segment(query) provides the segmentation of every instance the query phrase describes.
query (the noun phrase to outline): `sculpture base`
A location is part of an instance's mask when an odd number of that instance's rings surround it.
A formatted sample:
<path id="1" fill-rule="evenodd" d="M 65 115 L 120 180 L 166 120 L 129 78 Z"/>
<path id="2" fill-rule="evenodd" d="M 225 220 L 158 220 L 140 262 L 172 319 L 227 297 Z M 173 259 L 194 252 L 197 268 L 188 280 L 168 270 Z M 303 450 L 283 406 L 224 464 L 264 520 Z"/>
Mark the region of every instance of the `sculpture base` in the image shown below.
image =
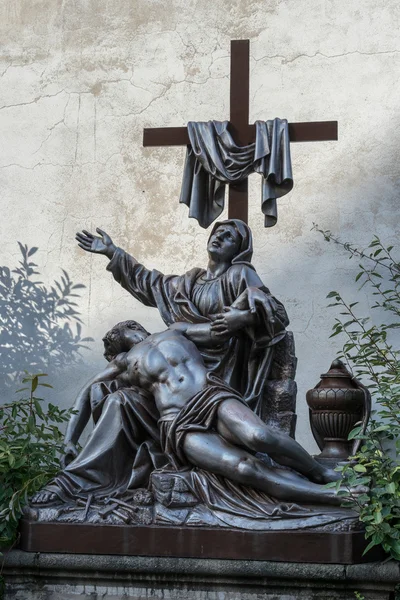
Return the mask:
<path id="1" fill-rule="evenodd" d="M 364 557 L 363 553 L 367 544 L 362 531 L 331 532 L 306 530 L 298 531 L 256 531 L 192 527 L 179 527 L 85 524 L 73 523 L 48 523 L 31 521 L 24 519 L 21 524 L 21 549 L 30 552 L 38 552 L 86 554 L 104 554 L 169 557 L 260 560 L 271 561 L 351 564 L 381 560 L 386 557 L 379 548 L 374 548 Z"/>
<path id="2" fill-rule="evenodd" d="M 396 561 L 353 565 L 305 564 L 243 560 L 236 560 L 99 555 L 35 553 L 14 550 L 4 556 L 2 573 L 5 580 L 4 600 L 127 600 L 161 599 L 187 600 L 248 600 L 355 600 L 354 590 L 369 600 L 393 600 L 395 588 L 400 579 L 400 566 Z"/>

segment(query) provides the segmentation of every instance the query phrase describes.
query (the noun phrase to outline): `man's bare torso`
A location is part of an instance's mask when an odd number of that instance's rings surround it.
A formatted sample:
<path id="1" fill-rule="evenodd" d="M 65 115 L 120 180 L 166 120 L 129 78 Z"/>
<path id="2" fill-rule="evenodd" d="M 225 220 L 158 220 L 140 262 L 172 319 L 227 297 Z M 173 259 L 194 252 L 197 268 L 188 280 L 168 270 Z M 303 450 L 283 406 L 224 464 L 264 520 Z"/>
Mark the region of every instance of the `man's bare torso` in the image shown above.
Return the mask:
<path id="1" fill-rule="evenodd" d="M 168 330 L 150 336 L 132 348 L 124 357 L 125 369 L 119 378 L 124 384 L 136 385 L 151 392 L 154 396 L 157 407 L 162 418 L 174 417 L 187 402 L 191 398 L 206 385 L 206 370 L 200 354 L 193 342 L 177 331 Z"/>

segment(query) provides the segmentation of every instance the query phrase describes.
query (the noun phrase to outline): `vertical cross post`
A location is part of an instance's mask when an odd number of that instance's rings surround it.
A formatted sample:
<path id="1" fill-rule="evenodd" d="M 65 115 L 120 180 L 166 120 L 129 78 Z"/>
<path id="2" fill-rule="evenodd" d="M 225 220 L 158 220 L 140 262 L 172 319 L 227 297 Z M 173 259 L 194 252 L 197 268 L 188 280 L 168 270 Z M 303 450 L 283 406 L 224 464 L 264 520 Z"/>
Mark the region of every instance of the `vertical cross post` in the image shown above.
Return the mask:
<path id="1" fill-rule="evenodd" d="M 231 42 L 230 94 L 230 126 L 233 137 L 237 145 L 244 146 L 249 144 L 249 52 L 250 44 L 249 40 L 237 40 Z M 236 218 L 247 222 L 248 216 L 248 177 L 236 185 L 229 185 L 229 192 L 228 218 Z"/>

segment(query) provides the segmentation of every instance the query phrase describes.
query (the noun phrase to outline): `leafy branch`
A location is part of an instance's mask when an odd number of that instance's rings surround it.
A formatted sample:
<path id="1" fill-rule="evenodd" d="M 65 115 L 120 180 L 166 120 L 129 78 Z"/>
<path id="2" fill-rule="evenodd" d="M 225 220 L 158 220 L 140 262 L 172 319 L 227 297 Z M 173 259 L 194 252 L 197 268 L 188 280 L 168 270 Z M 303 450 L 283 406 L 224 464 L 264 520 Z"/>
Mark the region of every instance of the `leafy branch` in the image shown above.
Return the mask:
<path id="1" fill-rule="evenodd" d="M 314 229 L 321 233 L 326 241 L 332 241 L 346 251 L 350 258 L 361 259 L 355 281 L 370 291 L 375 301 L 371 308 L 380 319 L 379 325 L 372 323 L 371 317 L 357 314 L 357 302 L 349 303 L 336 291 L 330 292 L 327 297 L 335 300 L 329 306 L 340 308 L 340 316 L 335 319 L 332 336 L 345 335 L 340 356 L 351 366 L 357 377 L 367 377 L 370 382 L 369 386 L 376 408 L 365 432 L 358 426 L 350 434 L 349 439 L 361 439 L 360 447 L 350 462 L 340 468 L 342 476 L 340 484 L 349 489 L 359 485 L 368 486 L 368 492 L 359 496 L 350 496 L 342 504 L 356 510 L 365 526 L 366 537 L 370 540 L 365 552 L 379 543 L 396 561 L 400 559 L 400 351 L 395 333 L 400 326 L 400 266 L 393 256 L 393 246 L 386 247 L 376 235 L 367 248 L 362 250 L 333 236 L 331 232 L 322 230 L 314 223 Z"/>
<path id="2" fill-rule="evenodd" d="M 21 381 L 27 385 L 17 391 L 24 392 L 23 397 L 0 407 L 0 427 L 1 431 L 0 446 L 0 547 L 12 544 L 16 537 L 18 522 L 28 498 L 46 484 L 60 469 L 60 458 L 64 448 L 62 431 L 59 429 L 59 425 L 69 420 L 72 410 L 63 410 L 50 403 L 45 407 L 43 398 L 36 396 L 38 388 L 52 388 L 42 379 L 48 376 L 42 373 L 32 375 L 27 372 Z"/>

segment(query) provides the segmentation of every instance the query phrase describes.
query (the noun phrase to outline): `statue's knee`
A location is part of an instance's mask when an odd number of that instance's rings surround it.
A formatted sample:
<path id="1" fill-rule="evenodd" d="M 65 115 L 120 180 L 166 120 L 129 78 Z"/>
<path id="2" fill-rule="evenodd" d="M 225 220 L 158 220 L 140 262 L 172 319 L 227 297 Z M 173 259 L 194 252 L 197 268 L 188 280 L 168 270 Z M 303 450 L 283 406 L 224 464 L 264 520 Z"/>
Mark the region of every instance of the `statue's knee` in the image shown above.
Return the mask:
<path id="1" fill-rule="evenodd" d="M 111 407 L 116 408 L 124 404 L 124 399 L 121 393 L 117 391 L 108 395 L 107 400 L 107 406 Z"/>
<path id="2" fill-rule="evenodd" d="M 244 457 L 239 460 L 236 466 L 236 469 L 241 481 L 244 483 L 248 483 L 252 481 L 254 476 L 255 470 L 255 460 L 250 456 L 248 457 Z"/>
<path id="3" fill-rule="evenodd" d="M 250 434 L 249 447 L 254 450 L 258 451 L 261 449 L 267 450 L 274 447 L 275 443 L 275 435 L 273 431 L 268 427 L 259 426 L 253 428 Z"/>

